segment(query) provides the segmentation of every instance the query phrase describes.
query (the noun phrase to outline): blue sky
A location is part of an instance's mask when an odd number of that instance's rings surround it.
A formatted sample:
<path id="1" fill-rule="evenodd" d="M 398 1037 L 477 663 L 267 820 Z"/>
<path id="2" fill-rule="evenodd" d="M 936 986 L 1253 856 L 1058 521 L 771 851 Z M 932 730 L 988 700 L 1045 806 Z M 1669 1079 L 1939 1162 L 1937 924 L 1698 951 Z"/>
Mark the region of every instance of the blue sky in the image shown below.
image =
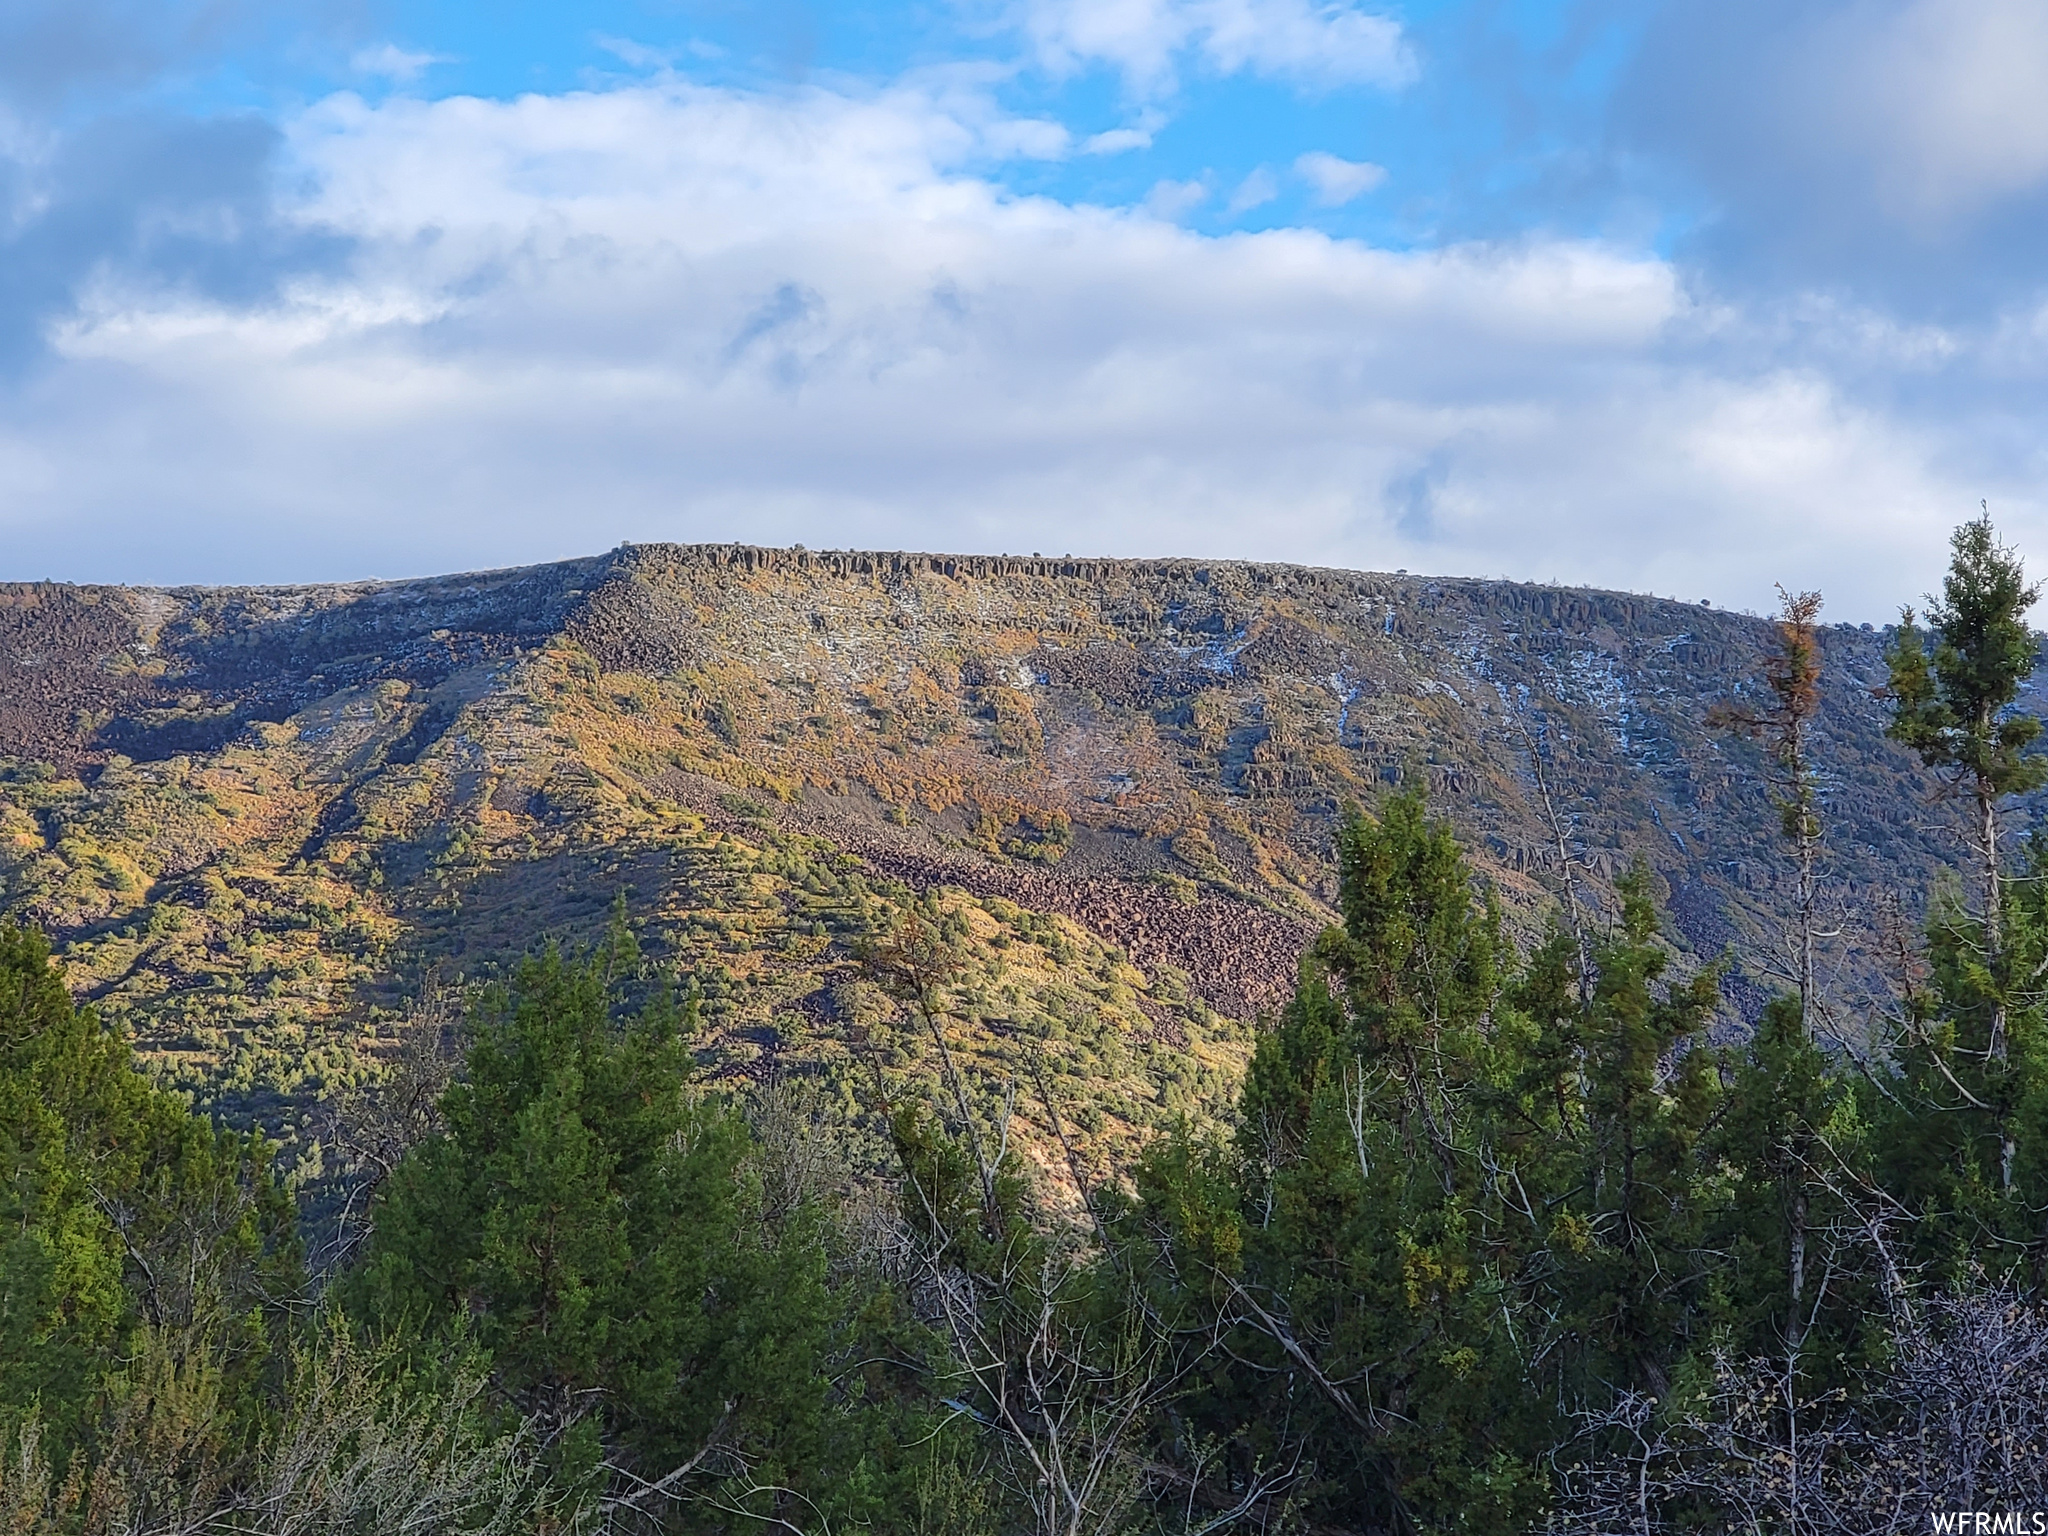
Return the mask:
<path id="1" fill-rule="evenodd" d="M 986 174 L 1010 192 L 1113 205 L 1139 203 L 1162 179 L 1207 189 L 1185 222 L 1210 233 L 1308 224 L 1331 233 L 1403 246 L 1545 228 L 1575 234 L 1668 238 L 1684 199 L 1615 180 L 1618 162 L 1587 157 L 1606 103 L 1650 12 L 1644 4 L 1422 3 L 1386 8 L 1302 4 L 1301 11 L 1381 19 L 1398 25 L 1397 66 L 1381 73 L 1220 59 L 1199 25 L 1173 19 L 1173 4 L 1130 7 L 1153 13 L 1151 42 L 1141 20 L 1119 54 L 1036 48 L 1027 7 L 992 3 L 846 4 L 602 0 L 486 6 L 446 0 L 340 13 L 325 33 L 251 29 L 161 80 L 162 99 L 190 113 L 279 112 L 332 91 L 499 98 L 609 89 L 665 67 L 701 83 L 770 92 L 819 81 L 856 91 L 923 71 L 984 71 L 988 95 L 1014 116 L 1059 124 L 1073 137 L 1070 151 L 993 161 Z M 1381 195 L 1333 203 L 1288 167 L 1311 151 L 1387 169 Z M 1244 184 L 1263 170 L 1274 182 L 1270 196 Z M 1119 147 L 1080 148 L 1101 135 Z M 1159 64 L 1136 57 L 1156 46 Z"/>
<path id="2" fill-rule="evenodd" d="M 175 582 L 327 579 L 512 564 L 653 538 L 1252 557 L 1591 583 L 1764 608 L 1774 582 L 1828 591 L 1832 617 L 1879 620 L 1937 578 L 1947 530 L 1985 499 L 2022 546 L 2047 550 L 2048 11 L 2035 0 L 1416 0 L 929 0 L 909 4 L 635 0 L 501 4 L 227 0 L 18 0 L 0 13 L 0 514 L 12 575 Z"/>

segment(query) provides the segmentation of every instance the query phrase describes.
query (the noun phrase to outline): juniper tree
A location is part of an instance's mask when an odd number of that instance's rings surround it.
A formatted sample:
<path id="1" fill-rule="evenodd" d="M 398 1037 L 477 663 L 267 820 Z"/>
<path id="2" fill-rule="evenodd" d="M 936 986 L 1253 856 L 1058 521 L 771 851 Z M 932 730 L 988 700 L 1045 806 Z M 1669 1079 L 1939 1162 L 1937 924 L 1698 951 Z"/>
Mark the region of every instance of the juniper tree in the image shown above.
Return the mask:
<path id="1" fill-rule="evenodd" d="M 583 961 L 552 951 L 523 963 L 512 986 L 486 989 L 476 1003 L 465 1076 L 442 1099 L 443 1130 L 415 1147 L 378 1194 L 372 1240 L 347 1289 L 357 1317 L 388 1336 L 473 1339 L 489 1363 L 493 1388 L 546 1431 L 558 1479 L 603 1491 L 615 1515 L 665 1516 L 685 1497 L 774 1509 L 779 1497 L 819 1498 L 827 1414 L 825 1257 L 816 1221 L 787 1223 L 779 1233 L 760 1222 L 741 1117 L 694 1094 L 685 1039 L 694 1022 L 661 993 L 627 1019 L 614 1019 L 616 944 Z"/>
<path id="2" fill-rule="evenodd" d="M 0 1435 L 33 1418 L 46 1433 L 42 1448 L 60 1460 L 78 1439 L 94 1399 L 108 1393 L 129 1399 L 132 1413 L 160 1428 L 163 1399 L 138 1379 L 146 1356 L 174 1375 L 207 1381 L 215 1406 L 206 1438 L 228 1456 L 243 1448 L 256 1427 L 264 1362 L 290 1308 L 301 1302 L 303 1274 L 290 1201 L 272 1175 L 272 1146 L 260 1134 L 238 1135 L 192 1113 L 178 1095 L 156 1088 L 135 1069 L 128 1041 L 72 1002 L 41 934 L 0 925 Z"/>

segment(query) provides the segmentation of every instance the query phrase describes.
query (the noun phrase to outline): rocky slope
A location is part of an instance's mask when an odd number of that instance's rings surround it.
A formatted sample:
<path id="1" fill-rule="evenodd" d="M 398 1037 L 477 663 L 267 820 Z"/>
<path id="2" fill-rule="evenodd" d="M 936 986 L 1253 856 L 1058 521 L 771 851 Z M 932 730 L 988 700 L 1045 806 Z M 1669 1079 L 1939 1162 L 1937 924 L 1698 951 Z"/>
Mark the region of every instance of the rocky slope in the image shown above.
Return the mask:
<path id="1" fill-rule="evenodd" d="M 959 947 L 958 1022 L 991 1083 L 1049 1061 L 1109 1138 L 1225 1098 L 1245 1049 L 1245 1024 L 1286 994 L 1302 944 L 1331 916 L 1331 837 L 1344 808 L 1418 776 L 1460 828 L 1524 932 L 1547 920 L 1568 859 L 1596 911 L 1631 860 L 1647 861 L 1667 894 L 1676 948 L 1694 960 L 1737 946 L 1730 1018 L 1757 1006 L 1787 885 L 1757 750 L 1703 728 L 1714 700 L 1756 690 L 1768 626 L 1756 618 L 1624 594 L 1266 565 L 629 546 L 602 557 L 478 576 L 293 589 L 0 587 L 0 898 L 57 934 L 77 989 L 129 1024 L 172 1077 L 285 1126 L 309 1092 L 359 1068 L 422 977 L 482 974 L 545 933 L 587 938 L 622 891 L 652 962 L 687 964 L 707 991 L 706 1068 L 730 1076 L 814 1068 L 851 1096 L 858 1065 L 914 1071 L 920 1037 L 854 958 L 863 940 L 918 907 Z M 1825 771 L 1845 1010 L 1873 971 L 1877 915 L 1958 853 L 1953 815 L 1881 733 L 1882 635 L 1840 625 L 1824 632 L 1828 690 L 1816 752 Z"/>

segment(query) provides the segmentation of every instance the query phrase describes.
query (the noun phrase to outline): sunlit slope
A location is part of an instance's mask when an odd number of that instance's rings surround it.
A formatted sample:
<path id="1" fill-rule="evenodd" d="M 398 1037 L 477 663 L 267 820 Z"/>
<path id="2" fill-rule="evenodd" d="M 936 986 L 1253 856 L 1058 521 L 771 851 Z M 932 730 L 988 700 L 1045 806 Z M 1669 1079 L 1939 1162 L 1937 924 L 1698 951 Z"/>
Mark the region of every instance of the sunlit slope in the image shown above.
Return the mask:
<path id="1" fill-rule="evenodd" d="M 545 935 L 589 938 L 622 890 L 651 964 L 681 961 L 703 978 L 709 1018 L 700 1051 L 710 1073 L 915 1071 L 920 1047 L 908 1017 L 861 973 L 855 950 L 916 907 L 959 946 L 958 1013 L 993 1079 L 1016 1075 L 1019 1050 L 1050 1051 L 1109 1135 L 1220 1102 L 1245 1051 L 1243 1023 L 1282 997 L 1336 890 L 1327 855 L 1341 810 L 1418 775 L 1461 828 L 1521 927 L 1540 925 L 1560 879 L 1559 831 L 1593 901 L 1638 856 L 1668 887 L 1676 943 L 1701 958 L 1766 931 L 1787 896 L 1757 749 L 1704 731 L 1707 705 L 1754 683 L 1766 624 L 1701 607 L 1617 594 L 1218 562 L 1058 560 L 634 545 L 600 558 L 486 575 L 317 588 L 149 590 L 26 585 L 0 590 L 0 871 L 7 909 L 53 928 L 78 991 L 122 1019 L 175 1078 L 274 1115 L 353 1064 L 423 978 L 480 974 Z M 1833 890 L 1858 915 L 1953 851 L 1946 816 L 1882 736 L 1880 636 L 1844 627 L 1824 632 L 1829 690 L 1816 752 L 1827 777 Z M 1755 961 L 1732 985 L 1738 1007 L 1759 995 Z"/>

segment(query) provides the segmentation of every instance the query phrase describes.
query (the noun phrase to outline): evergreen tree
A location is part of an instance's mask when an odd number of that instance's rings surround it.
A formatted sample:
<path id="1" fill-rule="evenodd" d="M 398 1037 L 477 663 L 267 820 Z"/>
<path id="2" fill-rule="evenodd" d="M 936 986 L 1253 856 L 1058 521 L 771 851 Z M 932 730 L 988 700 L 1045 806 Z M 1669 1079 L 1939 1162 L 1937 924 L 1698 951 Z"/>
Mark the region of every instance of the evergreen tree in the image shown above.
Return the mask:
<path id="1" fill-rule="evenodd" d="M 2013 709 L 2020 686 L 2034 669 L 2039 645 L 2023 618 L 2039 597 L 2040 585 L 2026 583 L 2021 558 L 1998 539 L 1987 513 L 1955 530 L 1952 560 L 1940 601 L 1931 599 L 1927 617 L 1938 635 L 1931 658 L 1909 608 L 1903 611 L 1899 633 L 1888 655 L 1893 713 L 1888 733 L 1973 796 L 1980 871 L 1982 939 L 1996 971 L 2002 937 L 1999 805 L 2003 798 L 2048 784 L 2048 758 L 2026 752 L 2042 728 L 2036 716 Z M 1995 1004 L 1990 1049 L 1997 1055 L 2006 1051 L 2001 1014 Z"/>
<path id="2" fill-rule="evenodd" d="M 747 1135 L 737 1115 L 692 1095 L 684 1036 L 691 1021 L 660 998 L 622 1025 L 612 1020 L 606 983 L 617 946 L 582 964 L 553 951 L 523 964 L 512 987 L 489 990 L 477 1004 L 467 1077 L 444 1098 L 445 1132 L 415 1150 L 382 1192 L 367 1258 L 350 1288 L 357 1315 L 382 1330 L 431 1335 L 467 1330 L 485 1354 L 501 1392 L 550 1429 L 561 1476 L 613 1484 L 611 1498 L 651 1512 L 703 1487 L 736 1454 L 750 1474 L 719 1497 L 767 1502 L 819 1496 L 827 1316 L 823 1247 L 815 1219 L 799 1218 L 776 1235 L 753 1216 L 746 1165 Z"/>
<path id="3" fill-rule="evenodd" d="M 119 1231 L 93 1198 L 94 1166 L 108 1150 L 134 1144 L 133 1129 L 147 1114 L 147 1087 L 127 1070 L 126 1051 L 89 1016 L 75 1011 L 38 935 L 9 929 L 0 931 L 0 1155 L 5 1158 L 0 1208 L 0 1409 L 11 1421 L 38 1405 L 60 1434 L 69 1432 L 96 1381 L 101 1360 L 132 1316 Z M 126 1182 L 138 1181 L 142 1170 L 130 1166 Z"/>
<path id="4" fill-rule="evenodd" d="M 1750 1038 L 1735 1050 L 1720 1113 L 1701 1150 L 1708 1167 L 1720 1169 L 1726 1186 L 1712 1215 L 1707 1247 L 1724 1257 L 1709 1320 L 1727 1325 L 1726 1346 L 1743 1356 L 1780 1359 L 1793 1386 L 1810 1393 L 1819 1385 L 1837 1387 L 1873 1341 L 1868 1330 L 1883 1309 L 1874 1289 L 1875 1257 L 1855 1252 L 1843 1235 L 1855 1231 L 1854 1199 L 1868 1187 L 1870 1150 L 1863 1107 L 1833 1060 L 1803 1029 L 1795 1000 L 1780 996 L 1767 1005 Z"/>
<path id="5" fill-rule="evenodd" d="M 1929 988 L 1907 1003 L 1892 1044 L 1892 1072 L 1869 1097 L 1883 1183 L 1913 1217 L 1912 1252 L 1949 1282 L 1960 1283 L 1977 1269 L 2020 1274 L 2039 1295 L 2048 1276 L 2048 1075 L 2048 995 L 2038 978 L 2048 974 L 2048 843 L 2038 833 L 2027 843 L 2028 866 L 2001 910 L 2002 939 L 1994 962 L 1982 940 L 1982 924 L 1952 895 L 1936 894 L 1928 925 Z"/>
<path id="6" fill-rule="evenodd" d="M 44 1451 L 59 1461 L 87 1437 L 88 1413 L 110 1395 L 129 1398 L 132 1415 L 150 1411 L 149 1363 L 210 1382 L 208 1440 L 227 1455 L 248 1447 L 258 1429 L 272 1349 L 304 1288 L 291 1204 L 272 1176 L 270 1144 L 216 1127 L 134 1071 L 127 1042 L 72 1003 L 40 933 L 0 927 L 0 1320 L 0 1434 L 35 1416 L 42 1426 Z"/>
<path id="7" fill-rule="evenodd" d="M 1716 1055 L 1698 1038 L 1718 1002 L 1718 968 L 1673 983 L 1645 870 L 1624 878 L 1622 922 L 1591 949 L 1592 990 L 1584 993 L 1577 937 L 1557 927 L 1519 964 L 1446 826 L 1430 819 L 1419 796 L 1395 795 L 1339 838 L 1343 924 L 1315 944 L 1293 1001 L 1255 1049 L 1232 1159 L 1184 1135 L 1155 1150 L 1139 1169 L 1140 1211 L 1179 1284 L 1178 1305 L 1206 1304 L 1238 1370 L 1211 1370 L 1180 1413 L 1203 1436 L 1233 1444 L 1241 1483 L 1252 1466 L 1310 1466 L 1289 1495 L 1294 1509 L 1342 1528 L 1518 1529 L 1538 1519 L 1547 1495 L 1546 1461 L 1576 1410 L 1634 1386 L 1662 1393 L 1706 1344 L 1715 1285 L 1727 1282 L 1712 1219 L 1727 1182 L 1708 1137 L 1722 1106 Z M 1781 1319 L 1787 1262 L 1781 1241 L 1747 1262 L 1767 1262 Z"/>
<path id="8" fill-rule="evenodd" d="M 1547 1442 L 1548 1408 L 1523 1388 L 1539 1341 L 1520 1329 L 1529 1290 L 1543 1267 L 1554 1080 L 1534 1067 L 1536 1029 L 1526 1016 L 1501 1011 L 1503 941 L 1497 907 L 1478 890 L 1447 826 L 1429 819 L 1419 794 L 1383 801 L 1376 822 L 1354 817 L 1338 840 L 1344 927 L 1326 932 L 1307 959 L 1296 997 L 1257 1047 L 1243 1094 L 1232 1200 L 1223 1200 L 1218 1158 L 1184 1137 L 1155 1152 L 1140 1171 L 1145 1212 L 1163 1233 L 1178 1271 L 1206 1300 L 1244 1370 L 1219 1374 L 1183 1411 L 1209 1435 L 1233 1442 L 1240 1467 L 1313 1466 L 1289 1497 L 1305 1515 L 1370 1529 L 1411 1520 L 1484 1529 L 1531 1519 L 1544 1482 L 1532 1454 Z M 1570 954 L 1567 940 L 1545 950 L 1558 963 Z"/>
<path id="9" fill-rule="evenodd" d="M 2006 903 L 1999 840 L 1999 802 L 2048 783 L 2048 757 L 2028 751 L 2041 729 L 2039 719 L 2014 707 L 2020 687 L 2034 668 L 2039 645 L 2024 621 L 2041 588 L 2025 581 L 2021 558 L 1997 538 L 1987 514 L 1957 529 L 1942 599 L 1929 608 L 1938 639 L 1931 657 L 1907 609 L 1890 659 L 1893 735 L 1974 797 L 1982 901 L 1975 921 L 1954 902 L 1936 899 L 1930 917 L 1930 955 L 1936 991 L 1931 1010 L 1909 1008 L 1897 1054 L 1903 1092 L 1894 1108 L 1890 1180 L 1922 1214 L 1923 1250 L 1931 1243 L 1951 1270 L 1994 1236 L 2036 1253 L 2043 1243 L 2033 1221 L 2022 1175 L 2032 1162 L 2041 1071 L 2039 958 L 2048 942 L 2039 931 L 2044 911 L 2038 887 L 2027 885 L 2018 903 Z"/>
<path id="10" fill-rule="evenodd" d="M 1671 954 L 1660 942 L 1648 871 L 1639 866 L 1619 884 L 1623 907 L 1619 928 L 1595 951 L 1598 979 L 1585 1024 L 1587 1133 L 1580 1183 L 1566 1209 L 1583 1224 L 1570 1282 L 1575 1336 L 1583 1341 L 1594 1378 L 1666 1392 L 1672 1363 L 1694 1341 L 1689 1334 L 1704 1276 L 1700 1261 L 1702 1208 L 1695 1146 L 1715 1111 L 1719 1084 L 1712 1055 L 1698 1038 L 1718 1002 L 1719 967 L 1706 967 L 1685 983 L 1661 985 Z"/>
<path id="11" fill-rule="evenodd" d="M 1762 711 L 1729 700 L 1708 711 L 1707 725 L 1767 741 L 1773 757 L 1775 797 L 1782 833 L 1792 846 L 1798 879 L 1795 972 L 1803 1027 L 1812 1032 L 1818 1003 L 1816 976 L 1816 902 L 1818 894 L 1818 858 L 1822 828 L 1819 812 L 1819 785 L 1810 754 L 1811 733 L 1820 707 L 1821 656 L 1816 618 L 1823 604 L 1819 592 L 1790 593 L 1780 586 L 1781 611 L 1776 623 L 1776 649 L 1765 659 L 1765 678 L 1774 702 Z"/>

